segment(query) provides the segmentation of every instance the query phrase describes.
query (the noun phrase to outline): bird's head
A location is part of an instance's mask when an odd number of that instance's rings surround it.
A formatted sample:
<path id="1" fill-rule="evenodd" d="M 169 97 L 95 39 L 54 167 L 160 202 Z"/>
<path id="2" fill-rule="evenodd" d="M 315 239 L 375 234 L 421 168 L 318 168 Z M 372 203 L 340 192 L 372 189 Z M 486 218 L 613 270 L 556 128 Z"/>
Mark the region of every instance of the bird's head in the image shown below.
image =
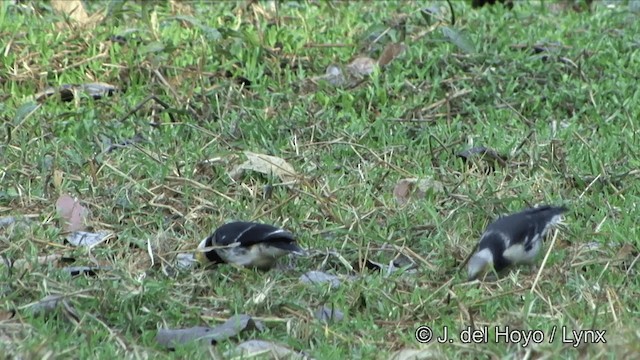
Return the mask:
<path id="1" fill-rule="evenodd" d="M 196 252 L 194 256 L 197 262 L 202 265 L 207 265 L 212 264 L 223 263 L 224 261 L 212 247 L 214 246 L 213 241 L 213 236 L 209 236 L 200 242 L 197 248 Z"/>
<path id="2" fill-rule="evenodd" d="M 493 265 L 493 255 L 489 249 L 483 249 L 472 256 L 467 265 L 468 269 L 468 281 L 471 281 L 486 273 L 488 271 L 492 269 Z"/>

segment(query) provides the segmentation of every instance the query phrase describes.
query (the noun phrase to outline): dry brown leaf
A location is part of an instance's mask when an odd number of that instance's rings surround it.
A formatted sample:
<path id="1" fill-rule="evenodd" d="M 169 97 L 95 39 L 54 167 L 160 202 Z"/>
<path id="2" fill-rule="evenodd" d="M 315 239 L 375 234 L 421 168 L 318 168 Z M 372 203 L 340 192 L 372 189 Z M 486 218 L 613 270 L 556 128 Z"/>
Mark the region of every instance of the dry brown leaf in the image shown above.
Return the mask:
<path id="1" fill-rule="evenodd" d="M 2 322 L 7 321 L 15 317 L 16 311 L 14 310 L 0 310 L 0 322 Z"/>
<path id="2" fill-rule="evenodd" d="M 436 193 L 440 193 L 444 191 L 444 188 L 441 182 L 430 179 L 407 178 L 407 179 L 400 179 L 394 188 L 393 194 L 398 204 L 403 205 L 409 202 L 410 199 L 423 199 L 429 191 Z"/>
<path id="3" fill-rule="evenodd" d="M 346 66 L 346 70 L 352 75 L 362 77 L 367 76 L 373 73 L 377 65 L 376 61 L 368 57 L 359 57 L 355 59 L 350 63 Z"/>
<path id="4" fill-rule="evenodd" d="M 97 13 L 91 16 L 88 15 L 81 0 L 51 0 L 51 5 L 53 9 L 68 16 L 68 17 L 81 25 L 94 25 L 100 22 L 104 17 L 104 15 L 100 13 Z"/>
<path id="5" fill-rule="evenodd" d="M 378 60 L 378 66 L 383 67 L 390 63 L 396 58 L 402 54 L 407 48 L 407 46 L 401 43 L 389 43 L 385 48 Z"/>
<path id="6" fill-rule="evenodd" d="M 245 155 L 247 156 L 248 160 L 237 167 L 229 174 L 232 178 L 236 179 L 246 170 L 254 171 L 269 175 L 277 175 L 284 183 L 295 183 L 298 176 L 294 168 L 284 160 L 277 157 L 245 151 Z"/>
<path id="7" fill-rule="evenodd" d="M 88 210 L 70 196 L 65 194 L 59 197 L 56 203 L 56 208 L 58 213 L 65 222 L 64 230 L 71 232 L 78 231 L 82 231 L 86 229 L 86 222 L 89 214 Z"/>
<path id="8" fill-rule="evenodd" d="M 63 172 L 58 170 L 54 170 L 53 173 L 52 182 L 54 186 L 56 189 L 60 189 L 64 178 L 64 174 Z"/>

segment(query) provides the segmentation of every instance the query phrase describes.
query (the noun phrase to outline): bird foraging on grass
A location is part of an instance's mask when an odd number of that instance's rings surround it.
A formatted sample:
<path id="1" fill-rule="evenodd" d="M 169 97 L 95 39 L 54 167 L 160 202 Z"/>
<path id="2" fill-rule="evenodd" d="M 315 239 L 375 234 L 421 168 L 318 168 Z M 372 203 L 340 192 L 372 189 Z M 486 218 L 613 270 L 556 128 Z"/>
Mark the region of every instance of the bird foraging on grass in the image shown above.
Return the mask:
<path id="1" fill-rule="evenodd" d="M 275 227 L 270 225 L 252 222 L 233 222 L 222 225 L 209 236 L 200 242 L 195 256 L 200 264 L 211 264 L 228 263 L 246 267 L 267 270 L 274 266 L 277 259 L 290 253 L 301 255 L 305 252 L 296 243 L 296 239 L 292 233 L 281 228 Z"/>
<path id="2" fill-rule="evenodd" d="M 544 205 L 527 209 L 517 213 L 501 217 L 492 223 L 488 225 L 480 240 L 477 252 L 471 257 L 468 263 L 468 280 L 471 281 L 492 268 L 498 272 L 512 265 L 527 264 L 532 264 L 540 251 L 544 238 L 551 227 L 561 222 L 563 213 L 567 211 L 567 207 Z"/>

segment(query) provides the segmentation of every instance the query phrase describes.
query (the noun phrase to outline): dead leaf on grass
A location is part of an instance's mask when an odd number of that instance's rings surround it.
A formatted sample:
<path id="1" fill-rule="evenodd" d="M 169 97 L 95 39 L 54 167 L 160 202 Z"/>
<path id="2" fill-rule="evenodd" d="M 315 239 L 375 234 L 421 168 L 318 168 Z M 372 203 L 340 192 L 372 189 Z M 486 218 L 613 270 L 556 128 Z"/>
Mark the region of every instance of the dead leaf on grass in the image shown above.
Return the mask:
<path id="1" fill-rule="evenodd" d="M 235 349 L 233 349 L 225 354 L 224 358 L 229 359 L 274 359 L 272 360 L 281 359 L 310 359 L 306 355 L 290 349 L 284 346 L 269 341 L 259 340 L 251 340 L 240 343 Z"/>
<path id="2" fill-rule="evenodd" d="M 58 12 L 64 14 L 74 21 L 83 26 L 93 26 L 100 22 L 105 16 L 101 13 L 96 13 L 90 16 L 86 11 L 83 4 L 82 0 L 51 0 L 50 4 L 53 9 Z"/>
<path id="3" fill-rule="evenodd" d="M 7 321 L 11 319 L 16 315 L 16 311 L 14 310 L 0 310 L 0 322 Z"/>
<path id="4" fill-rule="evenodd" d="M 346 70 L 352 75 L 358 77 L 364 77 L 369 75 L 373 73 L 378 63 L 374 59 L 367 57 L 358 57 L 346 66 Z"/>
<path id="5" fill-rule="evenodd" d="M 384 67 L 389 64 L 395 59 L 405 52 L 407 48 L 407 46 L 401 43 L 392 43 L 387 45 L 380 56 L 378 60 L 378 64 L 380 67 Z"/>
<path id="6" fill-rule="evenodd" d="M 60 196 L 56 202 L 56 208 L 59 215 L 65 222 L 63 229 L 70 232 L 77 231 L 81 231 L 86 229 L 86 222 L 89 215 L 89 211 L 79 203 L 79 202 L 68 195 L 65 194 Z"/>
<path id="7" fill-rule="evenodd" d="M 400 179 L 394 188 L 393 193 L 396 200 L 399 205 L 405 205 L 412 199 L 423 199 L 429 193 L 435 194 L 444 192 L 444 187 L 442 183 L 438 181 L 429 178 L 425 179 L 411 178 Z"/>
<path id="8" fill-rule="evenodd" d="M 184 329 L 159 329 L 155 339 L 159 344 L 168 348 L 175 348 L 175 346 L 195 341 L 201 342 L 205 344 L 215 345 L 219 342 L 236 336 L 245 331 L 250 331 L 254 330 L 263 331 L 265 326 L 262 323 L 255 321 L 248 315 L 243 314 L 237 315 L 230 318 L 224 323 L 213 328 L 209 327 L 198 326 Z"/>
<path id="9" fill-rule="evenodd" d="M 254 171 L 268 175 L 274 175 L 280 178 L 284 183 L 291 184 L 295 183 L 298 179 L 298 175 L 293 167 L 284 160 L 278 157 L 245 151 L 244 152 L 248 160 L 241 164 L 229 173 L 230 177 L 236 180 L 247 170 Z"/>
<path id="10" fill-rule="evenodd" d="M 74 246 L 81 246 L 88 247 L 92 248 L 105 241 L 111 237 L 111 233 L 107 231 L 90 232 L 80 231 L 74 231 L 66 237 L 65 241 Z"/>
<path id="11" fill-rule="evenodd" d="M 333 275 L 329 274 L 319 271 L 309 271 L 301 276 L 300 279 L 301 282 L 307 284 L 318 284 L 329 283 L 331 288 L 334 289 L 340 286 L 341 282 L 338 276 Z"/>

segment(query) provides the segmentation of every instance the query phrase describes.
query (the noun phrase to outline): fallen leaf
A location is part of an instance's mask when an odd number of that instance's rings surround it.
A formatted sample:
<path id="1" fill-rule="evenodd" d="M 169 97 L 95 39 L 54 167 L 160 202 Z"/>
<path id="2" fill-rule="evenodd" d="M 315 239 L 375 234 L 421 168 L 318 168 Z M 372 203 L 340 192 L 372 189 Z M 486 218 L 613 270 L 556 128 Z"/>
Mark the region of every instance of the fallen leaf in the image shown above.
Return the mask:
<path id="1" fill-rule="evenodd" d="M 226 352 L 224 358 L 229 359 L 271 359 L 275 360 L 280 359 L 287 359 L 291 360 L 296 359 L 309 359 L 305 355 L 278 344 L 272 342 L 261 340 L 251 340 L 240 343 L 236 348 Z"/>
<path id="2" fill-rule="evenodd" d="M 82 23 L 86 22 L 90 18 L 84 7 L 82 1 L 78 0 L 51 0 L 50 3 L 53 9 L 66 15 L 70 18 L 78 22 Z"/>
<path id="3" fill-rule="evenodd" d="M 377 65 L 376 61 L 368 57 L 359 57 L 354 59 L 351 63 L 346 66 L 346 70 L 352 75 L 356 76 L 361 77 L 367 76 L 373 73 Z"/>
<path id="4" fill-rule="evenodd" d="M 53 173 L 52 179 L 51 181 L 55 189 L 61 189 L 62 184 L 64 177 L 64 172 L 63 172 L 59 170 L 54 170 Z"/>
<path id="5" fill-rule="evenodd" d="M 404 205 L 409 202 L 410 199 L 423 199 L 428 193 L 435 194 L 444 192 L 444 187 L 441 182 L 428 178 L 424 179 L 412 178 L 400 179 L 395 186 L 393 192 L 394 197 L 399 205 Z"/>
<path id="6" fill-rule="evenodd" d="M 64 14 L 76 22 L 82 25 L 94 25 L 101 21 L 104 17 L 104 15 L 100 13 L 97 13 L 91 16 L 88 15 L 81 0 L 51 0 L 50 4 L 53 9 L 58 12 Z"/>
<path id="7" fill-rule="evenodd" d="M 341 282 L 337 276 L 329 274 L 319 271 L 309 271 L 301 276 L 300 279 L 301 282 L 307 284 L 318 284 L 329 283 L 331 288 L 334 289 L 340 286 Z"/>
<path id="8" fill-rule="evenodd" d="M 0 310 L 0 322 L 3 322 L 11 319 L 15 316 L 16 312 L 15 310 Z"/>
<path id="9" fill-rule="evenodd" d="M 75 200 L 69 195 L 61 195 L 56 202 L 56 209 L 61 218 L 66 221 L 66 225 L 62 227 L 67 231 L 71 232 L 84 230 L 86 227 L 86 221 L 89 214 L 88 210 L 82 206 L 79 202 Z"/>
<path id="10" fill-rule="evenodd" d="M 100 231 L 95 233 L 91 232 L 75 231 L 67 236 L 66 241 L 70 244 L 75 246 L 94 247 L 101 243 L 105 241 L 110 237 L 111 233 L 107 231 Z"/>
<path id="11" fill-rule="evenodd" d="M 293 167 L 283 159 L 273 156 L 244 151 L 245 155 L 247 156 L 248 160 L 237 167 L 229 174 L 232 178 L 236 179 L 240 177 L 242 173 L 246 170 L 254 171 L 268 175 L 277 175 L 284 183 L 295 183 L 298 177 L 297 173 Z"/>
<path id="12" fill-rule="evenodd" d="M 406 45 L 399 43 L 392 43 L 387 45 L 380 56 L 378 60 L 378 66 L 383 67 L 387 65 L 406 51 L 407 47 Z"/>
<path id="13" fill-rule="evenodd" d="M 622 245 L 618 251 L 617 252 L 616 257 L 619 259 L 623 259 L 629 257 L 633 257 L 637 256 L 638 252 L 638 251 L 634 245 L 630 243 L 625 243 L 627 244 Z"/>
<path id="14" fill-rule="evenodd" d="M 314 314 L 316 318 L 323 322 L 328 324 L 328 323 L 336 321 L 340 321 L 344 319 L 344 313 L 339 310 L 334 308 L 330 308 L 326 306 L 321 306 Z"/>
<path id="15" fill-rule="evenodd" d="M 215 345 L 219 342 L 236 336 L 245 331 L 257 330 L 261 331 L 265 328 L 260 322 L 256 322 L 248 315 L 236 315 L 230 318 L 224 323 L 214 328 L 198 326 L 184 329 L 159 329 L 155 339 L 159 344 L 168 348 L 175 348 L 176 345 L 184 344 L 195 341 L 198 341 L 206 344 Z"/>

